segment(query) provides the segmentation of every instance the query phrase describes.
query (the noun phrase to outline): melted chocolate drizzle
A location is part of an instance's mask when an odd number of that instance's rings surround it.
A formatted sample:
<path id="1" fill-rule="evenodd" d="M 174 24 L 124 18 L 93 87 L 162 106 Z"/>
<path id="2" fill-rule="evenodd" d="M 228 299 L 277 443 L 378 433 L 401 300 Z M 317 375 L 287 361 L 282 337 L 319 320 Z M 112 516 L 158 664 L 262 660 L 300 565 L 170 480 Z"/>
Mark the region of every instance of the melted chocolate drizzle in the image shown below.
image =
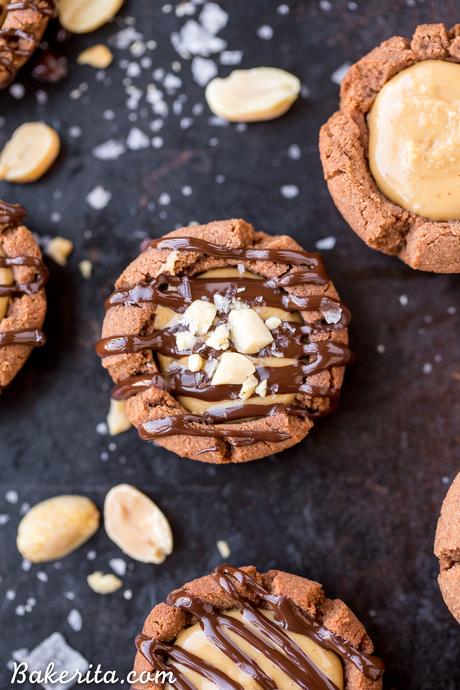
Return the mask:
<path id="1" fill-rule="evenodd" d="M 286 596 L 271 594 L 244 571 L 224 564 L 214 570 L 213 577 L 225 592 L 242 615 L 243 621 L 234 618 L 193 596 L 185 589 L 172 592 L 167 599 L 168 604 L 189 614 L 193 621 L 197 621 L 208 640 L 265 690 L 276 690 L 276 684 L 249 655 L 244 652 L 226 633 L 230 631 L 259 651 L 303 690 L 337 690 L 336 686 L 312 661 L 286 631 L 306 636 L 323 648 L 333 651 L 344 661 L 352 664 L 370 680 L 375 681 L 383 675 L 384 663 L 376 657 L 361 651 L 339 636 L 304 613 Z M 136 647 L 153 668 L 173 672 L 176 679 L 174 686 L 182 690 L 196 690 L 196 686 L 182 674 L 176 664 L 180 664 L 207 679 L 222 690 L 242 690 L 241 684 L 231 678 L 208 662 L 175 644 L 158 641 L 141 634 L 136 640 Z M 273 612 L 275 620 L 270 620 L 259 611 L 260 606 Z M 250 595 L 241 595 L 241 589 Z"/>
<path id="2" fill-rule="evenodd" d="M 0 256 L 0 268 L 29 267 L 35 269 L 32 278 L 26 282 L 15 282 L 11 285 L 0 285 L 0 297 L 12 297 L 24 294 L 35 294 L 44 287 L 48 277 L 48 271 L 42 260 L 37 257 L 20 255 L 15 257 Z M 45 335 L 41 330 L 19 330 L 0 332 L 0 346 L 19 344 L 31 345 L 37 347 L 44 345 L 46 341 Z M 10 204 L 0 200 L 0 225 L 7 227 L 17 227 L 22 221 L 26 215 L 25 209 L 20 204 Z"/>
<path id="3" fill-rule="evenodd" d="M 11 345 L 29 345 L 35 347 L 42 347 L 46 342 L 46 336 L 40 329 L 24 329 L 22 330 L 4 331 L 0 331 L 0 347 Z"/>
<path id="4" fill-rule="evenodd" d="M 2 88 L 10 85 L 16 76 L 17 70 L 15 63 L 16 57 L 29 57 L 39 44 L 39 40 L 31 33 L 23 29 L 15 28 L 6 29 L 0 29 L 0 40 L 3 39 L 4 45 L 0 50 L 0 63 L 5 69 L 9 75 L 7 79 L 2 82 L 1 86 Z M 8 3 L 4 9 L 6 15 L 11 11 L 31 10 L 35 11 L 44 17 L 51 18 L 56 15 L 56 10 L 54 0 L 22 0 Z"/>
<path id="5" fill-rule="evenodd" d="M 349 323 L 350 313 L 340 301 L 323 295 L 300 296 L 286 292 L 284 288 L 305 284 L 327 285 L 328 281 L 319 255 L 299 250 L 260 248 L 228 248 L 195 238 L 180 237 L 149 241 L 143 247 L 144 252 L 150 248 L 193 252 L 233 262 L 248 261 L 267 261 L 288 266 L 284 275 L 262 280 L 243 277 L 222 278 L 218 277 L 196 278 L 163 274 L 148 282 L 116 290 L 106 301 L 106 308 L 123 307 L 138 307 L 145 303 L 160 305 L 181 313 L 196 299 L 206 298 L 212 301 L 216 294 L 230 301 L 239 299 L 254 307 L 273 307 L 292 312 L 320 313 L 313 323 L 299 323 L 284 321 L 272 332 L 273 342 L 258 353 L 258 357 L 283 357 L 297 360 L 296 364 L 279 367 L 256 366 L 259 381 L 267 380 L 267 395 L 287 394 L 334 398 L 339 392 L 331 387 L 310 385 L 304 378 L 336 366 L 343 366 L 351 360 L 348 348 L 339 342 L 310 342 L 310 335 L 322 332 L 330 332 L 344 328 Z M 240 445 L 266 441 L 283 441 L 290 435 L 282 431 L 218 428 L 217 423 L 261 418 L 284 412 L 302 417 L 315 416 L 305 407 L 234 403 L 212 408 L 201 415 L 183 414 L 146 422 L 139 428 L 140 435 L 148 440 L 171 435 L 191 435 L 230 439 L 231 444 Z M 192 373 L 179 366 L 164 376 L 158 373 L 144 373 L 124 379 L 113 389 L 113 398 L 126 399 L 153 386 L 173 393 L 212 402 L 237 399 L 241 386 L 213 385 L 206 371 Z M 178 349 L 175 336 L 184 326 L 177 324 L 162 330 L 157 330 L 150 334 L 112 336 L 99 341 L 96 349 L 101 358 L 113 355 L 130 354 L 150 350 L 169 357 L 181 357 L 196 353 L 217 358 L 222 352 L 199 341 L 188 349 Z M 218 323 L 225 323 L 228 318 L 220 313 Z"/>

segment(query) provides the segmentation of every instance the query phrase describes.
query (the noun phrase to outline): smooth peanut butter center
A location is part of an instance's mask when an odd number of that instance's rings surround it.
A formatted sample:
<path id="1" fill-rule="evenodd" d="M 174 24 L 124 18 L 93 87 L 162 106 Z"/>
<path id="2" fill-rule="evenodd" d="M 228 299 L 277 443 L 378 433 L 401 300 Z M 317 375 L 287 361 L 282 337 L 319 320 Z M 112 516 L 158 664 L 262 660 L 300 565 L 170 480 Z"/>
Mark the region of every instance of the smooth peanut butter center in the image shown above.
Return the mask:
<path id="1" fill-rule="evenodd" d="M 370 169 L 378 187 L 390 200 L 407 210 L 430 219 L 439 221 L 460 219 L 460 64 L 439 60 L 425 60 L 402 71 L 385 84 L 379 93 L 368 116 L 369 140 L 369 161 Z"/>
<path id="2" fill-rule="evenodd" d="M 198 623 L 181 632 L 174 644 L 199 657 L 248 690 L 260 690 L 260 685 L 252 678 L 243 671 L 223 652 L 218 649 L 206 636 Z M 335 685 L 339 690 L 343 690 L 344 684 L 342 663 L 339 658 L 334 652 L 324 649 L 304 635 L 287 632 L 289 636 L 305 653 L 317 668 L 323 672 Z M 232 631 L 227 630 L 225 634 L 236 644 L 241 651 L 249 656 L 274 682 L 277 690 L 297 690 L 301 687 L 292 680 L 270 659 L 268 646 L 266 654 L 256 649 Z M 190 680 L 198 690 L 212 690 L 218 687 L 211 681 L 181 665 L 176 664 L 182 676 Z M 235 609 L 225 613 L 240 621 L 243 621 L 242 613 Z M 252 633 L 258 634 L 256 628 L 246 621 L 245 625 Z M 273 620 L 273 614 L 265 610 L 261 612 L 268 618 Z M 282 647 L 277 647 L 278 651 L 284 653 Z"/>

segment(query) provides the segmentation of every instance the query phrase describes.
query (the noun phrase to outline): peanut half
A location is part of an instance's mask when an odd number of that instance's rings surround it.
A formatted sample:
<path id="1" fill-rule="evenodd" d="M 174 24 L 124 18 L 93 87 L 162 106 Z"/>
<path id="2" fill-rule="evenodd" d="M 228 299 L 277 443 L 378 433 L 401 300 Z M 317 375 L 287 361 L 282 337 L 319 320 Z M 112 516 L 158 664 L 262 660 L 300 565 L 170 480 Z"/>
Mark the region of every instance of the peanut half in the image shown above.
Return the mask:
<path id="1" fill-rule="evenodd" d="M 173 538 L 171 528 L 164 514 L 152 500 L 133 486 L 126 484 L 121 484 L 112 488 L 106 496 L 104 508 L 105 529 L 109 537 L 125 553 L 136 560 L 147 563 L 161 564 L 173 550 Z"/>
<path id="2" fill-rule="evenodd" d="M 64 557 L 79 547 L 95 533 L 99 526 L 99 512 L 95 504 L 88 498 L 76 495 L 62 495 L 51 498 L 39 503 L 29 510 L 19 524 L 17 538 L 17 547 L 20 553 L 27 559 L 35 563 L 50 561 Z"/>
<path id="3" fill-rule="evenodd" d="M 56 131 L 44 123 L 36 122 L 29 122 L 20 126 L 13 134 L 12 138 L 8 141 L 0 155 L 0 179 L 16 183 L 36 181 L 46 173 L 58 156 L 60 149 L 60 138 Z"/>
<path id="4" fill-rule="evenodd" d="M 123 0 L 59 0 L 58 7 L 59 20 L 64 28 L 73 33 L 88 33 L 95 30 L 109 21 L 119 10 L 123 4 Z"/>
<path id="5" fill-rule="evenodd" d="M 288 72 L 278 68 L 261 67 L 247 70 L 235 70 L 226 78 L 214 78 L 207 86 L 205 95 L 209 106 L 213 113 L 229 121 L 244 122 L 270 120 L 281 116 L 288 110 L 298 97 L 301 86 L 299 79 Z"/>

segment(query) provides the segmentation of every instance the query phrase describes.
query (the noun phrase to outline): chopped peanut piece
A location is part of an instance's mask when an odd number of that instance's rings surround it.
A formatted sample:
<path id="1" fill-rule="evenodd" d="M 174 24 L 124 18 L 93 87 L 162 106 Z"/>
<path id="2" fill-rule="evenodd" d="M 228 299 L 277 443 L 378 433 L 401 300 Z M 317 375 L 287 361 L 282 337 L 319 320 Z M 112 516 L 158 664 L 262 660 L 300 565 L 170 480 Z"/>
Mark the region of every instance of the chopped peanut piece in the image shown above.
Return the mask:
<path id="1" fill-rule="evenodd" d="M 67 260 L 74 248 L 72 241 L 62 237 L 58 236 L 51 239 L 45 247 L 45 253 L 56 262 L 59 266 L 67 266 Z"/>
<path id="2" fill-rule="evenodd" d="M 102 44 L 98 44 L 83 51 L 78 55 L 77 61 L 79 64 L 88 65 L 97 69 L 105 69 L 112 63 L 113 55 L 109 48 Z"/>
<path id="3" fill-rule="evenodd" d="M 60 149 L 60 138 L 56 131 L 44 123 L 36 122 L 29 122 L 20 126 L 14 133 L 12 137 L 7 143 L 0 155 L 0 179 L 16 183 L 36 181 L 45 174 L 58 156 Z"/>
<path id="4" fill-rule="evenodd" d="M 103 574 L 102 572 L 96 571 L 89 575 L 87 579 L 88 586 L 95 592 L 102 595 L 106 595 L 117 591 L 123 584 L 122 580 L 113 574 Z"/>
<path id="5" fill-rule="evenodd" d="M 126 401 L 111 399 L 109 412 L 106 420 L 109 433 L 112 436 L 128 431 L 132 426 L 126 414 Z"/>

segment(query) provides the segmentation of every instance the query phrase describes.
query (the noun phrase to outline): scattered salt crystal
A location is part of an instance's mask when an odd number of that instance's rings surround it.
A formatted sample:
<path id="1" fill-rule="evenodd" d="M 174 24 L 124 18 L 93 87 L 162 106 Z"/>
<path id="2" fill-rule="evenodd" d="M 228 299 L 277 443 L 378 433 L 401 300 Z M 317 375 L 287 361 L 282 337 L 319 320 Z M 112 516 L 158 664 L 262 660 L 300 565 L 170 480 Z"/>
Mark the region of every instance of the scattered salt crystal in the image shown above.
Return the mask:
<path id="1" fill-rule="evenodd" d="M 258 28 L 257 33 L 258 37 L 264 40 L 270 40 L 273 36 L 273 32 L 274 34 L 272 27 L 271 27 L 267 25 L 262 25 L 262 26 Z"/>
<path id="2" fill-rule="evenodd" d="M 432 373 L 433 369 L 433 367 L 431 363 L 425 363 L 422 368 L 422 370 L 423 374 L 428 375 Z"/>
<path id="3" fill-rule="evenodd" d="M 129 600 L 133 599 L 132 598 L 132 590 L 128 590 L 130 589 L 123 591 L 123 595 L 124 599 Z"/>
<path id="4" fill-rule="evenodd" d="M 126 27 L 113 36 L 109 43 L 113 44 L 117 48 L 124 50 L 129 48 L 135 41 L 142 39 L 142 35 L 133 27 Z"/>
<path id="5" fill-rule="evenodd" d="M 282 15 L 286 15 L 289 14 L 290 10 L 289 6 L 286 4 L 282 4 L 278 6 L 277 10 L 278 14 Z"/>
<path id="6" fill-rule="evenodd" d="M 216 65 L 212 60 L 200 57 L 195 57 L 192 61 L 191 69 L 194 80 L 201 86 L 205 86 L 211 79 L 217 75 L 217 69 Z"/>
<path id="7" fill-rule="evenodd" d="M 203 26 L 196 21 L 191 19 L 187 21 L 179 32 L 174 32 L 171 36 L 171 41 L 175 49 L 181 56 L 186 58 L 192 55 L 198 55 L 207 56 L 221 51 L 225 49 L 227 44 L 224 40 L 214 35 Z"/>
<path id="8" fill-rule="evenodd" d="M 378 344 L 377 347 L 377 351 L 379 354 L 383 354 L 384 353 L 386 348 L 385 347 L 383 344 Z"/>
<path id="9" fill-rule="evenodd" d="M 130 150 L 139 150 L 147 148 L 150 146 L 150 138 L 143 132 L 139 128 L 135 127 L 130 130 L 128 135 L 126 143 Z"/>
<path id="10" fill-rule="evenodd" d="M 0 526 L 2 526 L 8 523 L 10 519 L 10 516 L 5 514 L 0 514 Z"/>
<path id="11" fill-rule="evenodd" d="M 330 250 L 334 248 L 336 244 L 336 238 L 333 236 L 328 236 L 317 241 L 315 245 L 318 250 Z"/>
<path id="12" fill-rule="evenodd" d="M 58 683 L 43 683 L 42 685 L 45 690 L 66 690 L 74 685 L 77 679 L 78 674 L 82 675 L 86 673 L 89 667 L 88 663 L 84 657 L 78 652 L 71 648 L 60 633 L 54 633 L 46 639 L 28 654 L 23 660 L 27 665 L 29 672 L 44 673 L 49 664 L 53 662 L 56 676 L 67 672 L 69 677 L 69 681 Z"/>
<path id="13" fill-rule="evenodd" d="M 167 193 L 162 193 L 159 198 L 157 202 L 161 205 L 169 205 L 171 201 L 171 198 L 169 194 Z"/>
<path id="14" fill-rule="evenodd" d="M 90 192 L 88 194 L 86 198 L 87 203 L 95 210 L 100 210 L 106 207 L 112 198 L 112 194 L 102 186 L 98 185 Z"/>
<path id="15" fill-rule="evenodd" d="M 9 92 L 13 97 L 17 99 L 21 99 L 24 97 L 25 93 L 25 88 L 22 84 L 18 83 L 15 83 L 10 87 Z"/>
<path id="16" fill-rule="evenodd" d="M 79 632 L 82 628 L 83 622 L 82 617 L 80 613 L 77 609 L 72 609 L 69 613 L 67 617 L 67 621 L 72 629 L 76 632 Z"/>
<path id="17" fill-rule="evenodd" d="M 192 189 L 190 186 L 186 185 L 182 187 L 181 191 L 184 196 L 190 196 L 192 193 Z"/>
<path id="18" fill-rule="evenodd" d="M 331 81 L 339 86 L 349 69 L 351 64 L 350 62 L 345 62 L 334 71 L 331 76 Z"/>
<path id="19" fill-rule="evenodd" d="M 223 10 L 215 2 L 208 2 L 204 7 L 199 18 L 202 25 L 210 34 L 215 35 L 222 29 L 225 27 L 228 21 L 228 14 Z"/>
<path id="20" fill-rule="evenodd" d="M 323 313 L 324 318 L 328 324 L 335 324 L 339 322 L 342 316 L 342 309 L 339 307 L 330 307 L 321 309 L 322 315 Z"/>
<path id="21" fill-rule="evenodd" d="M 220 57 L 220 61 L 222 65 L 230 66 L 240 64 L 242 60 L 243 56 L 243 52 L 240 50 L 226 50 L 221 53 Z"/>
<path id="22" fill-rule="evenodd" d="M 37 579 L 42 582 L 47 583 L 49 579 L 47 573 L 43 571 L 38 571 L 36 575 Z"/>
<path id="23" fill-rule="evenodd" d="M 101 422 L 97 424 L 96 428 L 96 432 L 101 435 L 106 435 L 108 432 L 107 424 L 105 422 Z"/>
<path id="24" fill-rule="evenodd" d="M 320 0 L 320 4 L 319 2 L 320 8 L 324 11 L 328 11 L 332 10 L 333 6 L 330 0 Z"/>
<path id="25" fill-rule="evenodd" d="M 6 595 L 5 595 L 7 600 L 12 601 L 15 599 L 16 595 L 15 591 L 11 589 L 10 589 L 6 591 Z"/>
<path id="26" fill-rule="evenodd" d="M 289 147 L 288 151 L 288 155 L 291 159 L 296 160 L 300 159 L 301 157 L 301 151 L 300 147 L 296 144 L 294 144 Z"/>
<path id="27" fill-rule="evenodd" d="M 96 551 L 92 550 L 90 550 L 89 552 L 88 550 L 87 556 L 86 556 L 88 560 L 92 561 L 93 560 L 97 557 L 97 555 Z"/>
<path id="28" fill-rule="evenodd" d="M 92 153 L 94 157 L 100 160 L 115 160 L 119 158 L 126 150 L 125 145 L 121 141 L 110 139 L 105 142 L 99 145 L 93 149 Z"/>
<path id="29" fill-rule="evenodd" d="M 399 301 L 402 306 L 407 306 L 408 302 L 408 298 L 405 294 L 399 296 Z"/>
<path id="30" fill-rule="evenodd" d="M 289 199 L 295 198 L 299 193 L 299 189 L 297 185 L 290 184 L 292 185 L 285 185 L 281 187 L 281 193 L 284 198 Z"/>
<path id="31" fill-rule="evenodd" d="M 80 137 L 82 133 L 82 129 L 78 126 L 72 126 L 68 129 L 70 137 L 75 139 Z"/>
<path id="32" fill-rule="evenodd" d="M 120 576 L 124 576 L 126 572 L 127 566 L 126 562 L 121 558 L 114 558 L 109 561 L 109 564 L 112 569 L 116 574 Z"/>
<path id="33" fill-rule="evenodd" d="M 18 501 L 18 495 L 17 491 L 13 490 L 8 490 L 5 495 L 5 499 L 8 503 L 12 504 L 16 504 Z"/>

